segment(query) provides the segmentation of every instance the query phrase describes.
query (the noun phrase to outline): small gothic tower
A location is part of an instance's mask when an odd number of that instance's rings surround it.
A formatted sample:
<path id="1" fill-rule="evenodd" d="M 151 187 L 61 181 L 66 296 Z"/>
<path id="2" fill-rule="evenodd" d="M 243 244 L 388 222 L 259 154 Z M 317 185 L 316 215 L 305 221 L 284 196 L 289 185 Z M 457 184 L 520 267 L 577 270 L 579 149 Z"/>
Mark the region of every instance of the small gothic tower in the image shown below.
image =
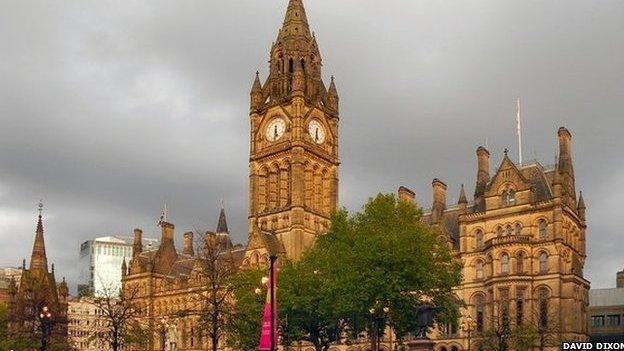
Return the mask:
<path id="1" fill-rule="evenodd" d="M 338 204 L 338 150 L 339 98 L 333 77 L 328 89 L 322 78 L 322 60 L 316 38 L 310 29 L 302 0 L 290 0 L 282 27 L 271 47 L 268 78 L 262 84 L 259 75 L 255 77 L 251 91 L 250 122 L 251 126 L 249 235 L 257 228 L 261 231 L 274 234 L 282 244 L 289 258 L 297 259 L 303 251 L 314 243 L 316 236 L 328 230 L 331 214 Z"/>
<path id="2" fill-rule="evenodd" d="M 53 268 L 49 272 L 44 236 L 44 230 L 42 213 L 44 204 L 39 203 L 39 213 L 29 268 L 24 267 L 20 281 L 19 288 L 12 287 L 9 309 L 9 330 L 13 333 L 19 333 L 30 328 L 37 319 L 40 312 L 37 308 L 41 309 L 46 308 L 50 311 L 54 324 L 54 334 L 60 336 L 59 345 L 66 345 L 67 329 L 67 298 L 68 292 L 67 285 L 64 281 L 57 286 Z"/>

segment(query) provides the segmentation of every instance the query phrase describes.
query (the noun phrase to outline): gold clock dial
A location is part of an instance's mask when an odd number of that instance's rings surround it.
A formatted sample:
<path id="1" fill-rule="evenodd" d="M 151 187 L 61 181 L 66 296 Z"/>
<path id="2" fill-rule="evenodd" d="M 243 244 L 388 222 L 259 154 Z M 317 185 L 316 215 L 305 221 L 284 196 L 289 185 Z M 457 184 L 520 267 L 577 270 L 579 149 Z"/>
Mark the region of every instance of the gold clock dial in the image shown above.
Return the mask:
<path id="1" fill-rule="evenodd" d="M 325 130 L 321 123 L 315 120 L 311 121 L 308 128 L 309 134 L 314 142 L 318 144 L 320 144 L 324 143 L 325 139 Z"/>
<path id="2" fill-rule="evenodd" d="M 266 132 L 266 136 L 267 140 L 272 141 L 276 141 L 280 139 L 284 134 L 286 130 L 286 125 L 285 121 L 281 118 L 276 118 L 271 121 L 267 127 Z"/>

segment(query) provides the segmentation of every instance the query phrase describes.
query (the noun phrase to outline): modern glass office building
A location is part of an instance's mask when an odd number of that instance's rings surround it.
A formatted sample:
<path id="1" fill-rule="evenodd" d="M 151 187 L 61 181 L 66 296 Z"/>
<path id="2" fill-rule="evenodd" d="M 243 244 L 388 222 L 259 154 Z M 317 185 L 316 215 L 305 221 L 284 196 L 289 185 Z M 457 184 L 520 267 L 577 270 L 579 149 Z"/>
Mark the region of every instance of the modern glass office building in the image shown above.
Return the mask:
<path id="1" fill-rule="evenodd" d="M 121 269 L 124 258 L 128 264 L 132 257 L 132 239 L 113 236 L 108 236 L 86 241 L 81 244 L 79 261 L 80 281 L 78 285 L 78 291 L 79 295 L 92 295 L 99 297 L 110 295 L 117 296 L 121 286 Z M 158 249 L 159 241 L 155 239 L 144 239 L 144 247 L 146 251 L 154 250 Z"/>

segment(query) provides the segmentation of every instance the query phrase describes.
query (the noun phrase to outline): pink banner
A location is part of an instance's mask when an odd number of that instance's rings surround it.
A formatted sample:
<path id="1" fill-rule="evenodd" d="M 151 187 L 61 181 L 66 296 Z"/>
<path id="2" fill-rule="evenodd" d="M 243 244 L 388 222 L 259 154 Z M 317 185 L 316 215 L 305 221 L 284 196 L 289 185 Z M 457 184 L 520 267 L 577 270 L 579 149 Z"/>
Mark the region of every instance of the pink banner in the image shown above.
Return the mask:
<path id="1" fill-rule="evenodd" d="M 267 295 L 265 303 L 262 327 L 258 350 L 262 351 L 267 350 L 271 350 L 271 311 L 273 306 L 274 328 L 274 346 L 277 351 L 278 339 L 278 332 L 277 299 L 277 264 L 274 264 L 273 272 L 270 272 L 271 276 L 268 283 Z M 273 284 L 274 298 L 274 306 L 271 305 L 271 284 Z"/>

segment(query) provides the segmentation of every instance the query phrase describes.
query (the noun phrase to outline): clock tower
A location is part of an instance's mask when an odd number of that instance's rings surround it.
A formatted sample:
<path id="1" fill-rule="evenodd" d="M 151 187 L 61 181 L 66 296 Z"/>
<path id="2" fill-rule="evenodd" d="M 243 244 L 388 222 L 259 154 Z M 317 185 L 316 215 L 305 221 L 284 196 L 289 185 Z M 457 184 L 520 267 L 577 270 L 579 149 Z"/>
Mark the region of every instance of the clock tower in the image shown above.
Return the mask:
<path id="1" fill-rule="evenodd" d="M 339 99 L 333 76 L 328 89 L 324 83 L 321 75 L 322 61 L 315 36 L 310 30 L 302 0 L 289 0 L 285 20 L 271 49 L 269 75 L 263 84 L 257 72 L 251 92 L 250 123 L 250 209 L 249 224 L 250 236 L 259 231 L 273 235 L 279 240 L 287 256 L 292 259 L 298 259 L 304 250 L 314 244 L 316 237 L 329 229 L 331 212 L 338 207 L 338 147 Z"/>

